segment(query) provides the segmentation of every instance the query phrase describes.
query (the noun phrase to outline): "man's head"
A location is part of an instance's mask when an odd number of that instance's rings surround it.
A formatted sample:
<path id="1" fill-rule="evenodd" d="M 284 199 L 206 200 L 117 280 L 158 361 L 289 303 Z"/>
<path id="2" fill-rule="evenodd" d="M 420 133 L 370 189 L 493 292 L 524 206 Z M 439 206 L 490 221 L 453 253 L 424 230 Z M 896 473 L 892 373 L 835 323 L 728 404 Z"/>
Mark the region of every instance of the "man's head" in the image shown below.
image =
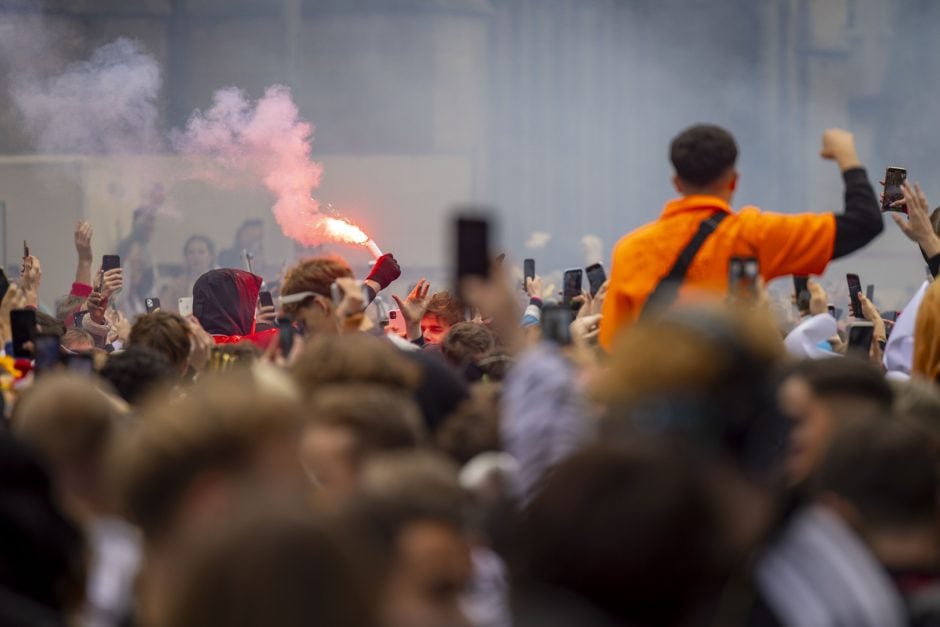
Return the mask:
<path id="1" fill-rule="evenodd" d="M 338 329 L 331 293 L 331 286 L 338 278 L 353 278 L 353 273 L 346 262 L 337 257 L 315 257 L 301 261 L 287 271 L 281 287 L 282 313 L 303 325 L 308 334 L 327 333 L 335 334 Z"/>
<path id="2" fill-rule="evenodd" d="M 873 418 L 887 419 L 892 407 L 893 393 L 881 372 L 863 361 L 843 358 L 801 362 L 785 373 L 778 389 L 778 397 L 782 410 L 793 422 L 786 464 L 786 473 L 790 482 L 796 485 L 805 481 L 817 470 L 836 431 L 860 419 Z"/>
<path id="3" fill-rule="evenodd" d="M 82 353 L 92 351 L 95 347 L 95 341 L 93 336 L 88 332 L 83 329 L 71 328 L 66 331 L 61 340 L 61 344 L 62 348 L 75 353 Z"/>
<path id="4" fill-rule="evenodd" d="M 495 348 L 495 339 L 492 332 L 482 323 L 474 322 L 459 322 L 451 327 L 442 341 L 442 352 L 446 360 L 452 365 L 459 368 L 478 361 Z"/>
<path id="5" fill-rule="evenodd" d="M 180 373 L 169 361 L 165 355 L 143 346 L 131 346 L 124 350 L 111 353 L 100 370 L 99 375 L 110 384 L 122 399 L 132 406 L 136 406 L 142 403 L 152 394 L 164 388 L 168 388 L 179 381 Z"/>
<path id="6" fill-rule="evenodd" d="M 198 277 L 212 269 L 215 263 L 215 245 L 208 236 L 196 234 L 189 237 L 185 243 L 183 249 L 183 256 L 185 261 L 187 274 L 191 277 Z"/>
<path id="7" fill-rule="evenodd" d="M 161 354 L 167 358 L 175 369 L 182 374 L 187 370 L 191 348 L 190 333 L 185 321 L 180 316 L 160 310 L 138 317 L 131 329 L 128 341 L 128 347 L 140 346 Z"/>
<path id="8" fill-rule="evenodd" d="M 738 152 L 735 140 L 729 132 L 717 126 L 701 124 L 686 129 L 673 139 L 670 150 L 670 159 L 675 170 L 673 182 L 678 192 L 683 195 L 706 194 L 716 196 L 730 202 L 737 185 L 737 173 L 735 166 Z"/>
<path id="9" fill-rule="evenodd" d="M 421 328 L 425 343 L 432 345 L 440 344 L 451 327 L 465 319 L 464 308 L 454 295 L 448 292 L 439 292 L 432 296 L 421 322 Z"/>
<path id="10" fill-rule="evenodd" d="M 375 384 L 345 384 L 328 386 L 317 391 L 308 407 L 309 420 L 305 423 L 301 438 L 301 458 L 305 467 L 328 496 L 346 497 L 358 490 L 360 470 L 367 460 L 377 454 L 397 450 L 413 450 L 426 439 L 420 411 L 410 396 L 402 390 Z"/>

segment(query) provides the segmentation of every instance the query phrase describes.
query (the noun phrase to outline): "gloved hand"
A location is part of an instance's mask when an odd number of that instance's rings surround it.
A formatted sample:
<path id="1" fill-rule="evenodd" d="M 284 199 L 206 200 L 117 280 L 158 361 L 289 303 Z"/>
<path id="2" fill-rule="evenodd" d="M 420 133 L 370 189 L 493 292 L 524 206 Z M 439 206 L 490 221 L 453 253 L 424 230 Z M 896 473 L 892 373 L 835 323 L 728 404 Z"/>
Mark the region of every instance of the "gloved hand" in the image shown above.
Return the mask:
<path id="1" fill-rule="evenodd" d="M 371 281 L 375 283 L 382 289 L 387 288 L 390 284 L 401 276 L 401 269 L 397 261 L 392 254 L 388 253 L 381 256 L 375 263 L 366 281 Z"/>

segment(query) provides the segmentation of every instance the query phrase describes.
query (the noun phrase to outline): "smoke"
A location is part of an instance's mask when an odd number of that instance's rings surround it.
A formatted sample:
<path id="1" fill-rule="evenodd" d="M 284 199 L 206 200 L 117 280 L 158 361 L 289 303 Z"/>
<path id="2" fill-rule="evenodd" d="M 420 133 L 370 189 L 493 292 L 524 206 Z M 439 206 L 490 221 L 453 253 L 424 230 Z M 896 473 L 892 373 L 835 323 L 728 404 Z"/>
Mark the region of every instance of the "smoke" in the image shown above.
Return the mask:
<path id="1" fill-rule="evenodd" d="M 548 232 L 536 231 L 531 234 L 525 244 L 526 247 L 532 249 L 543 248 L 548 244 L 551 239 L 551 235 Z"/>
<path id="2" fill-rule="evenodd" d="M 322 172 L 321 165 L 311 160 L 312 125 L 299 118 L 298 110 L 287 87 L 276 85 L 267 89 L 263 97 L 255 103 L 249 102 L 242 90 L 232 87 L 215 92 L 211 107 L 204 112 L 198 111 L 191 117 L 184 131 L 174 133 L 172 143 L 175 150 L 192 161 L 191 177 L 227 187 L 236 187 L 261 183 L 276 196 L 274 214 L 285 235 L 305 245 L 315 245 L 327 238 L 323 216 L 319 212 L 319 202 L 311 197 L 312 191 L 318 186 Z"/>
<path id="3" fill-rule="evenodd" d="M 585 235 L 581 240 L 581 244 L 585 257 L 585 265 L 588 266 L 598 263 L 602 263 L 604 258 L 604 245 L 602 239 L 595 235 Z"/>
<path id="4" fill-rule="evenodd" d="M 23 120 L 25 128 L 33 137 L 36 148 L 42 152 L 93 154 L 139 154 L 159 150 L 162 144 L 158 126 L 158 112 L 155 102 L 161 86 L 161 74 L 159 64 L 135 42 L 123 37 L 97 49 L 88 60 L 69 65 L 61 74 L 48 78 L 22 73 L 13 77 L 11 97 Z"/>

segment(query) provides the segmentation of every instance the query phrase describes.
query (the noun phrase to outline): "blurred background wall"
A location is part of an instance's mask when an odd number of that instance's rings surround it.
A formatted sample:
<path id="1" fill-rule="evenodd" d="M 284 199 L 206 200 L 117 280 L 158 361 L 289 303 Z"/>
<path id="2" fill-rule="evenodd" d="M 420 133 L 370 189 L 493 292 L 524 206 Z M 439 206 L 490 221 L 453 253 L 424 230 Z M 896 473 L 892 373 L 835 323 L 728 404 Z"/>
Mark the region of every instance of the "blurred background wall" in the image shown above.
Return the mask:
<path id="1" fill-rule="evenodd" d="M 165 129 L 183 127 L 194 110 L 207 107 L 214 90 L 234 84 L 256 98 L 272 83 L 290 86 L 302 116 L 316 125 L 313 152 L 325 171 L 316 197 L 355 218 L 407 264 L 442 279 L 450 256 L 445 234 L 450 210 L 455 203 L 478 202 L 496 207 L 502 243 L 514 257 L 537 256 L 542 271 L 584 265 L 583 236 L 600 237 L 604 258 L 620 235 L 655 217 L 672 193 L 667 152 L 669 139 L 692 122 L 709 121 L 727 126 L 740 140 L 742 184 L 736 202 L 782 211 L 840 209 L 841 183 L 835 166 L 818 159 L 819 135 L 828 126 L 845 126 L 856 132 L 862 157 L 876 179 L 888 165 L 905 165 L 933 199 L 939 198 L 937 141 L 940 131 L 933 109 L 938 84 L 936 26 L 940 25 L 940 3 L 924 0 L 57 0 L 0 0 L 0 23 L 12 25 L 39 15 L 55 28 L 58 56 L 33 59 L 40 70 L 54 72 L 121 35 L 138 40 L 163 68 L 163 85 L 158 102 L 160 123 Z M 96 254 L 110 252 L 127 232 L 153 165 L 173 158 L 166 155 L 120 156 L 40 154 L 7 97 L 0 74 L 0 202 L 6 203 L 3 261 L 15 264 L 25 237 L 47 266 L 43 297 L 49 300 L 67 287 L 72 269 L 71 226 L 82 216 L 96 226 Z M 276 230 L 267 192 L 235 192 L 188 181 L 168 183 L 168 201 L 152 248 L 161 264 L 179 263 L 181 244 L 190 233 L 207 232 L 221 248 L 229 245 L 237 224 L 250 215 L 266 219 L 268 259 L 293 259 L 293 246 Z M 887 236 L 829 272 L 836 286 L 848 267 L 877 285 L 885 307 L 897 304 L 922 275 L 922 261 L 888 223 Z M 359 250 L 329 247 L 362 263 L 368 258 Z"/>

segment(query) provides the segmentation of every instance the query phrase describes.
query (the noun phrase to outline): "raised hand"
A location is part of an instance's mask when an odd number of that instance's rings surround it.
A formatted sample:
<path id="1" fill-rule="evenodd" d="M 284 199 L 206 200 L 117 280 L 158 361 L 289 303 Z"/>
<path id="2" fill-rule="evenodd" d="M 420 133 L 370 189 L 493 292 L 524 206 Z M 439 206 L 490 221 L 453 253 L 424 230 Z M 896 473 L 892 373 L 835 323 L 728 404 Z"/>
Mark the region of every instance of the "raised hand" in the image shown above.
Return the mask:
<path id="1" fill-rule="evenodd" d="M 421 320 L 426 312 L 430 299 L 430 284 L 426 279 L 422 278 L 404 301 L 395 294 L 393 297 L 400 309 L 402 316 L 405 321 L 409 341 L 417 340 L 422 335 L 420 326 Z"/>
<path id="2" fill-rule="evenodd" d="M 79 261 L 90 263 L 92 262 L 92 252 L 91 243 L 93 232 L 91 225 L 86 221 L 80 221 L 77 224 L 74 234 L 74 242 Z"/>
<path id="3" fill-rule="evenodd" d="M 897 213 L 892 214 L 892 218 L 904 234 L 923 249 L 928 258 L 940 254 L 940 239 L 934 229 L 930 219 L 930 205 L 925 195 L 917 183 L 913 187 L 906 181 L 902 186 L 903 199 L 893 202 L 892 206 L 907 205 L 907 220 Z"/>
<path id="4" fill-rule="evenodd" d="M 854 136 L 850 132 L 836 128 L 832 128 L 827 130 L 823 133 L 822 140 L 822 146 L 820 154 L 824 159 L 836 161 L 842 171 L 861 166 L 855 146 Z"/>
<path id="5" fill-rule="evenodd" d="M 828 313 L 828 296 L 824 289 L 818 282 L 810 280 L 808 283 L 808 288 L 810 293 L 809 310 L 810 314 L 814 316 L 821 314 Z"/>

